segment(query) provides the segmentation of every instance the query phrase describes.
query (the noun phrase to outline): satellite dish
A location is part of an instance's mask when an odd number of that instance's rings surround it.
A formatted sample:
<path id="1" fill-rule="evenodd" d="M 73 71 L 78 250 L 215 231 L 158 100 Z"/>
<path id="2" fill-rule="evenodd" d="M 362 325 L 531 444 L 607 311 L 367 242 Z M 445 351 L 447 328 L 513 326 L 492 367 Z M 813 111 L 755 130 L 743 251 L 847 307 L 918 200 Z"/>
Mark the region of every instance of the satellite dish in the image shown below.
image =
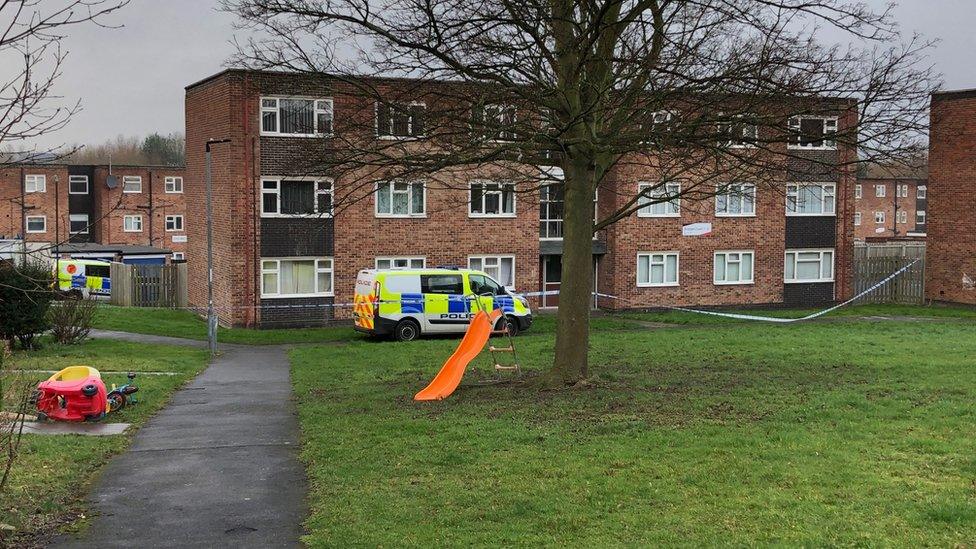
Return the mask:
<path id="1" fill-rule="evenodd" d="M 118 180 L 117 176 L 113 175 L 108 175 L 106 181 L 106 186 L 110 189 L 114 189 L 118 187 Z"/>

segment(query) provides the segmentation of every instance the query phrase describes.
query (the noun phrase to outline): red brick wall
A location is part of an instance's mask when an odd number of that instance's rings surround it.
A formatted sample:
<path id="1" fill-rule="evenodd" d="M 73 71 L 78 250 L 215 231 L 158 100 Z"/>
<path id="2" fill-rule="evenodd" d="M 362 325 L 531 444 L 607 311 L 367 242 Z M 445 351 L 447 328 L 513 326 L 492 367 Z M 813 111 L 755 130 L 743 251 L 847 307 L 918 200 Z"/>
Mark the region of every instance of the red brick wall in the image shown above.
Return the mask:
<path id="1" fill-rule="evenodd" d="M 40 167 L 30 166 L 17 166 L 0 169 L 0 237 L 13 238 L 22 235 L 29 241 L 36 242 L 56 243 L 66 241 L 68 234 L 68 169 L 63 166 Z M 46 191 L 37 193 L 22 193 L 24 186 L 24 175 L 46 175 Z M 46 233 L 26 233 L 24 222 L 25 216 L 46 216 Z"/>
<path id="2" fill-rule="evenodd" d="M 884 239 L 898 237 L 906 237 L 908 233 L 915 233 L 916 217 L 917 189 L 919 185 L 926 185 L 926 181 L 898 179 L 858 179 L 857 184 L 861 185 L 862 197 L 855 200 L 855 212 L 861 212 L 861 225 L 855 227 L 855 239 L 861 241 L 875 239 Z M 876 196 L 876 185 L 885 185 L 885 197 L 880 198 Z M 875 223 L 875 212 L 885 212 L 884 224 Z M 903 186 L 908 186 L 908 197 L 899 197 L 896 191 Z M 906 212 L 907 218 L 904 224 L 897 220 L 896 211 Z M 883 229 L 880 233 L 876 229 Z"/>
<path id="3" fill-rule="evenodd" d="M 929 163 L 928 207 L 929 218 L 927 237 L 926 294 L 931 300 L 976 304 L 976 292 L 963 283 L 964 277 L 976 278 L 976 180 L 976 92 L 936 94 L 932 100 Z"/>
<path id="4" fill-rule="evenodd" d="M 187 233 L 189 241 L 187 251 L 190 304 L 202 307 L 207 305 L 207 244 L 206 221 L 205 150 L 208 140 L 232 139 L 230 143 L 213 145 L 213 168 L 214 300 L 223 307 L 219 312 L 220 321 L 225 324 L 253 325 L 256 320 L 254 305 L 255 260 L 256 238 L 254 183 L 252 161 L 255 144 L 253 129 L 248 123 L 252 114 L 256 118 L 257 101 L 248 101 L 246 76 L 234 73 L 186 90 L 186 122 L 187 166 L 184 188 L 188 220 Z"/>
<path id="5" fill-rule="evenodd" d="M 173 242 L 172 235 L 186 235 L 186 231 L 166 233 L 165 228 L 165 215 L 183 215 L 185 228 L 194 222 L 187 216 L 185 194 L 165 193 L 165 176 L 185 176 L 185 170 L 178 168 L 157 168 L 122 166 L 113 166 L 111 172 L 119 180 L 116 189 L 108 189 L 106 182 L 109 172 L 108 166 L 98 166 L 95 170 L 94 185 L 95 206 L 94 211 L 95 229 L 94 240 L 100 243 L 151 246 L 167 249 L 177 252 L 186 252 L 187 243 Z M 138 193 L 124 193 L 122 189 L 124 176 L 137 176 L 142 178 L 142 191 Z M 124 232 L 124 217 L 128 215 L 142 215 L 143 226 L 141 232 Z"/>

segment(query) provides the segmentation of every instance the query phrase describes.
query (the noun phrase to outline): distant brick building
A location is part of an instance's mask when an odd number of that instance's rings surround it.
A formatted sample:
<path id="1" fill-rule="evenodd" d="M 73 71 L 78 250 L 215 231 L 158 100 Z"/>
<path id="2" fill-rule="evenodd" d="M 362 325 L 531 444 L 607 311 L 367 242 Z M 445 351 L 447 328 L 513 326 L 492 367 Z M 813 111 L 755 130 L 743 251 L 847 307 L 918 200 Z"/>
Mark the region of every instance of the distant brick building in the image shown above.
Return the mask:
<path id="1" fill-rule="evenodd" d="M 70 248 L 78 251 L 86 243 L 150 247 L 173 252 L 173 259 L 183 259 L 187 245 L 187 217 L 183 191 L 184 169 L 177 167 L 76 165 L 37 164 L 33 165 L 10 165 L 0 169 L 0 239 L 6 242 L 25 241 L 57 252 L 59 245 L 70 243 L 78 245 Z"/>
<path id="2" fill-rule="evenodd" d="M 926 237 L 928 216 L 927 201 L 927 179 L 881 178 L 859 178 L 855 187 L 854 234 L 856 241 L 864 242 L 896 240 L 901 239 L 922 240 Z"/>
<path id="3" fill-rule="evenodd" d="M 976 89 L 938 93 L 932 96 L 929 163 L 928 210 L 930 218 L 928 224 L 926 279 L 926 294 L 929 299 L 939 301 L 976 304 Z"/>
<path id="4" fill-rule="evenodd" d="M 331 127 L 341 127 L 345 117 L 380 116 L 380 109 L 348 82 L 295 74 L 227 70 L 186 87 L 187 216 L 197 222 L 187 225 L 191 304 L 205 306 L 207 291 L 205 206 L 205 152 L 207 140 L 231 140 L 213 147 L 213 173 L 215 298 L 223 324 L 254 326 L 311 325 L 348 317 L 349 310 L 328 305 L 351 301 L 357 272 L 363 268 L 455 265 L 485 269 L 504 284 L 525 292 L 559 289 L 562 248 L 562 199 L 559 190 L 548 186 L 534 193 L 508 193 L 503 186 L 494 188 L 490 205 L 480 181 L 492 178 L 491 168 L 469 169 L 440 174 L 437 181 L 378 182 L 346 207 L 331 211 L 332 197 L 356 192 L 347 181 L 319 172 L 313 160 L 331 143 Z M 643 308 L 673 305 L 812 304 L 851 296 L 854 197 L 853 151 L 827 138 L 812 144 L 782 145 L 785 159 L 778 181 L 741 183 L 737 194 L 700 201 L 685 200 L 648 206 L 599 233 L 592 243 L 598 291 L 616 297 L 596 299 L 597 306 L 612 309 Z M 636 162 L 623 162 L 602 184 L 595 201 L 598 211 L 611 211 L 649 182 L 659 183 L 651 169 L 641 170 Z M 841 108 L 837 117 L 819 117 L 804 122 L 803 128 L 819 125 L 824 133 L 856 123 L 853 112 Z M 299 134 L 283 125 L 307 112 L 310 129 Z M 376 90 L 392 89 L 404 81 L 376 79 L 367 84 Z M 697 223 L 711 223 L 709 234 L 695 236 L 684 229 Z M 537 299 L 535 306 L 558 306 L 557 296 Z M 376 134 L 362 137 L 383 140 L 376 125 Z"/>

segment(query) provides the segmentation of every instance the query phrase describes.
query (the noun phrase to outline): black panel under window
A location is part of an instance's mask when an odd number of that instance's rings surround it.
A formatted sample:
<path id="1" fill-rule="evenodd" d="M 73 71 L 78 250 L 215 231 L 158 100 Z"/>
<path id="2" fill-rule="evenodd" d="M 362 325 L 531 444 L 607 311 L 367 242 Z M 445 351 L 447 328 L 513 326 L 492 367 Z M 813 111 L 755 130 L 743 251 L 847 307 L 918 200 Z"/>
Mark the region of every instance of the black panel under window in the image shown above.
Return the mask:
<path id="1" fill-rule="evenodd" d="M 800 248 L 836 248 L 835 216 L 787 216 L 786 221 L 786 231 L 785 240 L 787 249 Z"/>
<path id="2" fill-rule="evenodd" d="M 311 217 L 309 218 L 261 218 L 261 256 L 266 257 L 329 257 L 333 255 L 334 244 L 333 235 L 333 218 Z"/>
<path id="3" fill-rule="evenodd" d="M 834 301 L 834 284 L 830 282 L 825 283 L 810 283 L 788 284 L 784 284 L 784 304 L 796 306 L 808 306 L 826 303 Z"/>

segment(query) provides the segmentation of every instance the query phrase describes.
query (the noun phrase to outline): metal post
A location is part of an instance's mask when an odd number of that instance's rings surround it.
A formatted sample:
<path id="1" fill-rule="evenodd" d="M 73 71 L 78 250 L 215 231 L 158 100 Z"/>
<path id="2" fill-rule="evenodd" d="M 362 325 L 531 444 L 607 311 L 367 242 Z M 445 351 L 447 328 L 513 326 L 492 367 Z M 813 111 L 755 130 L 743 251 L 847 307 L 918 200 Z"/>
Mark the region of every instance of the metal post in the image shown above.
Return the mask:
<path id="1" fill-rule="evenodd" d="M 207 315 L 208 337 L 208 345 L 211 357 L 217 356 L 217 319 L 214 308 L 213 285 L 214 278 L 213 267 L 213 230 L 212 207 L 212 162 L 211 145 L 219 143 L 228 143 L 228 139 L 222 140 L 209 140 L 206 144 L 205 177 L 206 189 L 206 210 L 207 244 L 208 288 L 208 310 Z"/>

